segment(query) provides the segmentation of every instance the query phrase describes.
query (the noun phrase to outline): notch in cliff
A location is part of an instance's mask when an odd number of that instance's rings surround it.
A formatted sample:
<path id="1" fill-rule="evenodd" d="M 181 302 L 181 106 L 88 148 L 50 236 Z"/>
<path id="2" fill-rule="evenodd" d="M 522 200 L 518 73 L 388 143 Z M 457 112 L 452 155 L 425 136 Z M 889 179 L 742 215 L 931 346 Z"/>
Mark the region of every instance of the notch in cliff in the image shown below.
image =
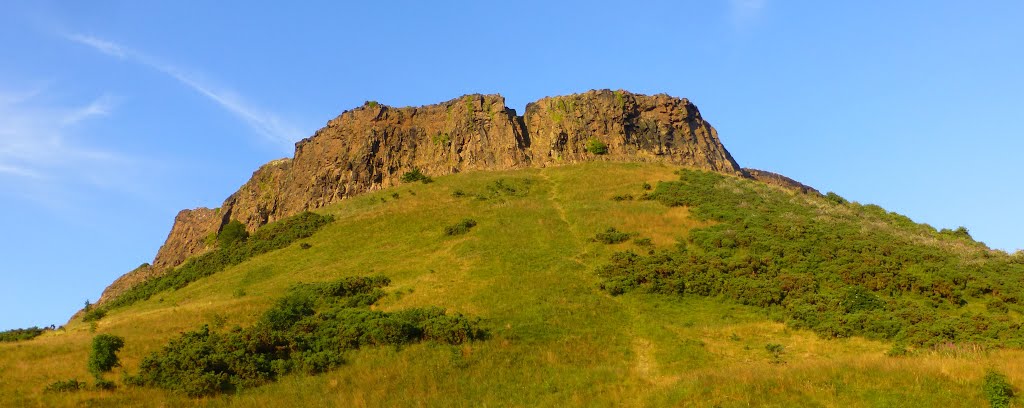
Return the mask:
<path id="1" fill-rule="evenodd" d="M 307 210 L 318 208 L 361 193 L 396 185 L 401 174 L 416 168 L 432 176 L 479 170 L 499 170 L 568 164 L 597 159 L 621 161 L 662 161 L 682 166 L 741 176 L 748 176 L 721 143 L 714 128 L 704 120 L 691 101 L 662 94 L 650 96 L 621 91 L 597 90 L 579 94 L 543 98 L 527 105 L 523 117 L 506 106 L 502 95 L 468 95 L 435 105 L 396 108 L 372 102 L 340 114 L 312 136 L 296 143 L 294 158 L 273 161 L 259 168 L 239 190 L 227 198 L 218 211 L 203 208 L 179 212 L 165 244 L 161 247 L 151 267 L 133 271 L 116 281 L 104 291 L 100 304 L 148 277 L 157 276 L 212 247 L 210 238 L 232 219 L 241 221 L 250 231 L 270 222 Z M 599 155 L 587 147 L 596 143 L 605 147 Z"/>

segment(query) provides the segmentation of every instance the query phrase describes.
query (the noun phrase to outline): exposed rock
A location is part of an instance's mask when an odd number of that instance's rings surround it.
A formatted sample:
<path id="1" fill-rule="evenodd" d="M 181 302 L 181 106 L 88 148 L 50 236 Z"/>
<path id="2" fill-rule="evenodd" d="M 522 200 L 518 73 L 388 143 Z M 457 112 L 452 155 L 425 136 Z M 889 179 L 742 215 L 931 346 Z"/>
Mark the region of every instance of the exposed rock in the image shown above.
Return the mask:
<path id="1" fill-rule="evenodd" d="M 215 236 L 223 222 L 219 209 L 198 208 L 193 210 L 182 210 L 177 215 L 173 226 L 164 244 L 157 253 L 152 265 L 143 265 L 117 279 L 105 289 L 97 303 L 102 303 L 115 297 L 122 292 L 152 277 L 161 275 L 166 271 L 184 262 L 188 257 L 200 254 L 212 248 L 213 242 L 206 237 Z"/>
<path id="2" fill-rule="evenodd" d="M 580 94 L 545 98 L 527 105 L 524 120 L 531 138 L 530 153 L 535 164 L 570 163 L 593 159 L 595 154 L 587 151 L 588 142 L 595 141 L 607 146 L 606 157 L 613 160 L 634 161 L 661 160 L 689 167 L 737 175 L 742 174 L 739 166 L 720 142 L 716 132 L 701 116 L 697 108 L 687 100 L 661 94 L 652 96 L 638 95 L 623 91 L 599 90 Z"/>
<path id="3" fill-rule="evenodd" d="M 261 225 L 368 191 L 385 188 L 397 184 L 402 174 L 417 168 L 431 177 L 472 170 L 498 170 L 556 165 L 596 159 L 624 161 L 659 161 L 740 176 L 745 174 L 719 140 L 716 132 L 701 116 L 696 107 L 687 100 L 662 94 L 649 96 L 620 91 L 600 90 L 573 95 L 545 98 L 528 105 L 522 118 L 509 108 L 501 95 L 468 95 L 435 105 L 395 108 L 372 102 L 341 114 L 312 136 L 296 143 L 295 158 L 275 160 L 258 169 L 249 181 L 223 203 L 220 212 L 203 208 L 179 213 L 168 239 L 158 253 L 152 267 L 144 271 L 133 271 L 106 289 L 100 302 L 147 278 L 160 275 L 191 257 L 210 249 L 209 238 L 231 219 L 242 221 L 251 232 Z M 587 144 L 600 144 L 607 151 L 596 153 Z"/>
<path id="4" fill-rule="evenodd" d="M 744 168 L 743 170 L 747 176 L 753 179 L 764 183 L 781 187 L 797 191 L 806 194 L 816 194 L 820 195 L 820 192 L 812 187 L 808 186 L 790 178 L 776 173 L 756 169 Z"/>

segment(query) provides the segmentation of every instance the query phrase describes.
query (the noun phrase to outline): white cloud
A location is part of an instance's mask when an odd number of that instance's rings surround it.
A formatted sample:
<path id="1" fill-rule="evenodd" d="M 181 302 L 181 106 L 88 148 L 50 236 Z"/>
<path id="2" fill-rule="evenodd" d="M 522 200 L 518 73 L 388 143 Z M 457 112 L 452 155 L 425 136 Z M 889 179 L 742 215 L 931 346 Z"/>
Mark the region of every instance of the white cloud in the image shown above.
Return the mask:
<path id="1" fill-rule="evenodd" d="M 67 36 L 68 39 L 86 45 L 106 54 L 120 58 L 124 58 L 128 55 L 123 48 L 116 44 L 91 36 L 79 34 L 72 34 Z"/>
<path id="2" fill-rule="evenodd" d="M 42 88 L 27 92 L 10 92 L 0 89 L 0 177 L 5 187 L 0 194 L 25 198 L 48 205 L 61 202 L 68 190 L 80 186 L 109 189 L 122 189 L 122 175 L 131 174 L 130 167 L 132 160 L 115 152 L 93 147 L 84 142 L 80 134 L 85 121 L 110 114 L 113 109 L 114 99 L 108 95 L 101 96 L 87 103 L 67 106 L 56 106 L 43 99 L 44 92 Z"/>
<path id="3" fill-rule="evenodd" d="M 65 37 L 70 40 L 90 47 L 104 54 L 138 63 L 163 73 L 215 103 L 245 123 L 261 136 L 273 143 L 282 145 L 289 150 L 294 142 L 304 135 L 300 130 L 273 113 L 256 107 L 233 92 L 221 89 L 202 81 L 195 75 L 191 75 L 171 64 L 165 63 L 139 52 L 134 51 L 113 42 L 86 35 L 72 34 Z"/>

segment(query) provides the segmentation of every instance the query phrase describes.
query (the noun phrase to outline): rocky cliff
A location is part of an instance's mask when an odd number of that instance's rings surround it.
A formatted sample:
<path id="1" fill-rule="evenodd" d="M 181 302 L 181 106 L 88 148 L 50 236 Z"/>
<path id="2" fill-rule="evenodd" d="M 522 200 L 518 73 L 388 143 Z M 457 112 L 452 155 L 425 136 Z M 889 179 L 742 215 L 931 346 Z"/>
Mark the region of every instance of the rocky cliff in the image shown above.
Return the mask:
<path id="1" fill-rule="evenodd" d="M 476 170 L 497 170 L 566 164 L 595 159 L 626 161 L 657 161 L 741 176 L 747 176 L 718 139 L 717 134 L 690 101 L 662 94 L 649 96 L 620 91 L 601 90 L 566 96 L 550 97 L 528 104 L 523 117 L 507 107 L 501 95 L 468 95 L 435 105 L 395 108 L 372 102 L 341 114 L 309 138 L 297 142 L 294 158 L 276 160 L 261 167 L 239 190 L 227 198 L 219 210 L 199 209 L 180 212 L 165 244 L 160 249 L 151 267 L 133 271 L 107 288 L 99 302 L 108 300 L 137 282 L 161 274 L 209 248 L 210 240 L 228 220 L 239 220 L 252 231 L 262 225 L 307 210 L 322 207 L 354 195 L 395 185 L 402 174 L 416 168 L 432 176 Z"/>

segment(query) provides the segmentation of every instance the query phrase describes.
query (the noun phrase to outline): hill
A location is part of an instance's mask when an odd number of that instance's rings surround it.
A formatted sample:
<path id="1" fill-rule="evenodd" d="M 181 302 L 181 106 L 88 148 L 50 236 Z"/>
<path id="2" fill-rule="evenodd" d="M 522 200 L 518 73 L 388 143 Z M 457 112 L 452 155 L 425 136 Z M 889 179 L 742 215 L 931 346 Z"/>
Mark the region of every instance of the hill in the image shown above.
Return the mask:
<path id="1" fill-rule="evenodd" d="M 734 176 L 687 170 L 661 163 L 620 163 L 600 161 L 561 166 L 439 176 L 432 183 L 406 182 L 322 207 L 316 213 L 334 218 L 309 236 L 226 265 L 215 273 L 153 292 L 147 299 L 114 308 L 93 323 L 76 320 L 27 342 L 0 343 L 0 399 L 16 406 L 121 406 L 125 405 L 316 406 L 666 406 L 904 406 L 980 406 L 986 404 L 985 371 L 993 368 L 1018 385 L 1024 373 L 1018 339 L 1021 258 L 991 251 L 956 231 L 939 231 L 876 207 L 849 202 L 835 195 L 807 194 Z M 343 362 L 322 373 L 292 372 L 199 399 L 155 385 L 131 386 L 120 382 L 121 374 L 140 375 L 144 359 L 205 325 L 216 334 L 256 328 L 298 282 L 333 282 L 341 278 L 380 275 L 391 280 L 369 310 L 394 314 L 418 308 L 440 307 L 478 321 L 485 338 L 461 342 L 422 338 L 407 343 L 342 350 Z M 120 368 L 105 376 L 119 385 L 112 391 L 43 392 L 45 385 L 70 378 L 86 381 L 90 340 L 100 333 L 124 337 Z M 892 316 L 883 327 L 899 329 L 877 331 L 868 323 Z M 247 242 L 286 235 L 256 232 Z M 463 234 L 456 229 L 466 218 L 476 223 Z M 902 319 L 909 309 L 922 319 Z"/>

